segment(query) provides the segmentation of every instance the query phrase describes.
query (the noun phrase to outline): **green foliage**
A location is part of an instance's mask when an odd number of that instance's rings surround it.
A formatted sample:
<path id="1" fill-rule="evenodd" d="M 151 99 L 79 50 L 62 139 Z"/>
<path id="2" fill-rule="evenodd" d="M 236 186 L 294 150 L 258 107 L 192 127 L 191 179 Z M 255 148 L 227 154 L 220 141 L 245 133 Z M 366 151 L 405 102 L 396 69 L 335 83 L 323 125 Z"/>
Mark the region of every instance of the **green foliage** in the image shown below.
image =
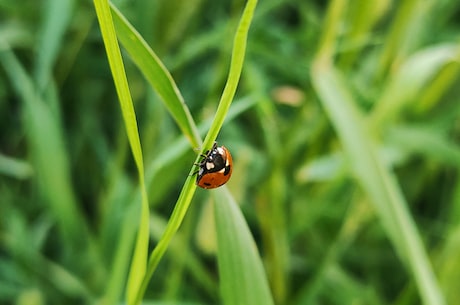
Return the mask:
<path id="1" fill-rule="evenodd" d="M 459 71 L 460 47 L 458 40 L 460 4 L 453 0 L 371 1 L 258 1 L 233 1 L 227 2 L 195 0 L 87 2 L 66 0 L 0 1 L 0 266 L 0 304 L 280 304 L 460 304 L 458 285 L 460 278 L 460 218 Z M 199 154 L 216 140 L 230 149 L 234 160 L 233 176 L 225 187 L 214 190 L 196 190 L 194 173 Z"/>

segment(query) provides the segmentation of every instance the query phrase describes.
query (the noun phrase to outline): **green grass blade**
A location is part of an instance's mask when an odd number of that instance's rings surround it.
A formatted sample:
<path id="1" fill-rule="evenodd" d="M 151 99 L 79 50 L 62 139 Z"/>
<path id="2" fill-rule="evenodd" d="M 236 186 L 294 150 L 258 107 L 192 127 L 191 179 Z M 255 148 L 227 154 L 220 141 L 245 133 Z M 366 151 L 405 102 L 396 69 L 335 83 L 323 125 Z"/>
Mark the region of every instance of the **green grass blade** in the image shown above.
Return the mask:
<path id="1" fill-rule="evenodd" d="M 441 44 L 434 47 L 428 48 L 418 52 L 411 56 L 390 79 L 381 97 L 373 111 L 370 120 L 374 126 L 380 126 L 385 120 L 390 119 L 400 113 L 408 103 L 413 102 L 417 108 L 418 99 L 419 95 L 440 70 L 444 66 L 453 61 L 457 61 L 459 57 L 459 47 L 455 44 Z"/>
<path id="2" fill-rule="evenodd" d="M 51 109 L 38 95 L 31 79 L 13 52 L 5 45 L 0 52 L 0 61 L 4 67 L 17 93 L 24 105 L 25 121 L 29 148 L 32 156 L 35 170 L 39 179 L 39 184 L 51 211 L 57 220 L 59 228 L 63 235 L 63 240 L 71 249 L 80 248 L 87 242 L 87 227 L 80 211 L 72 188 L 68 158 L 61 131 L 62 127 Z M 49 165 L 52 159 L 52 166 Z"/>
<path id="3" fill-rule="evenodd" d="M 193 175 L 194 169 L 192 169 L 187 178 L 178 200 L 164 232 L 163 235 L 149 257 L 147 271 L 144 277 L 140 288 L 138 291 L 133 303 L 129 304 L 140 304 L 148 284 L 161 259 L 166 251 L 172 239 L 179 228 L 184 218 L 192 199 L 196 189 L 195 178 Z"/>
<path id="4" fill-rule="evenodd" d="M 125 213 L 123 219 L 121 232 L 118 238 L 113 261 L 108 282 L 107 282 L 104 294 L 99 301 L 99 305 L 110 305 L 118 303 L 123 292 L 123 287 L 126 282 L 127 267 L 131 259 L 133 239 L 134 239 L 136 232 L 136 228 L 134 224 L 139 220 L 138 209 L 134 206 L 130 206 Z M 138 202 L 137 200 L 133 202 Z"/>
<path id="5" fill-rule="evenodd" d="M 376 152 L 375 141 L 371 137 L 364 123 L 364 119 L 358 110 L 352 96 L 337 71 L 326 61 L 316 61 L 311 72 L 314 87 L 338 134 L 350 163 L 352 171 L 374 205 L 381 220 L 387 232 L 397 251 L 412 273 L 424 304 L 431 305 L 440 305 L 445 304 L 437 283 L 427 255 L 413 220 L 410 215 L 404 198 L 395 178 L 385 165 Z"/>
<path id="6" fill-rule="evenodd" d="M 146 172 L 146 184 L 148 186 L 154 181 L 161 170 L 167 168 L 178 159 L 189 151 L 189 146 L 184 138 L 181 137 L 169 145 L 166 149 L 159 153 L 155 160 L 148 165 Z M 229 122 L 256 104 L 259 101 L 253 97 L 249 96 L 235 101 L 226 116 L 226 122 Z M 205 134 L 205 131 L 208 130 L 211 124 L 211 120 L 206 120 L 199 125 L 198 128 L 200 134 Z"/>
<path id="7" fill-rule="evenodd" d="M 274 303 L 262 263 L 255 243 L 252 237 L 248 226 L 237 204 L 229 192 L 227 188 L 222 188 L 214 193 L 214 202 L 215 220 L 217 232 L 218 252 L 218 262 L 222 297 L 225 305 L 245 305 L 260 304 L 269 305 Z"/>
<path id="8" fill-rule="evenodd" d="M 142 152 L 136 118 L 133 104 L 129 89 L 121 54 L 116 36 L 108 1 L 104 0 L 94 0 L 95 7 L 108 58 L 121 108 L 130 145 L 137 168 L 139 176 L 139 182 L 141 190 L 142 201 L 141 205 L 139 229 L 135 248 L 129 275 L 126 295 L 128 304 L 133 304 L 135 298 L 138 292 L 146 271 L 146 266 L 148 249 L 149 229 L 149 214 L 148 199 L 145 184 L 143 161 Z"/>
<path id="9" fill-rule="evenodd" d="M 257 0 L 248 0 L 235 35 L 229 72 L 226 84 L 224 88 L 214 120 L 206 137 L 203 144 L 204 150 L 209 149 L 216 139 L 225 119 L 226 115 L 234 97 L 241 73 L 245 56 L 248 32 L 254 13 L 257 4 Z"/>
<path id="10" fill-rule="evenodd" d="M 444 164 L 460 168 L 460 147 L 446 137 L 440 136 L 440 134 L 432 130 L 425 127 L 403 126 L 390 127 L 386 135 L 388 142 L 402 149 L 407 150 L 409 154 L 414 153 L 425 155 L 428 159 L 437 161 Z"/>
<path id="11" fill-rule="evenodd" d="M 231 104 L 238 84 L 242 69 L 246 47 L 247 36 L 257 1 L 255 0 L 249 0 L 246 6 L 241 19 L 235 36 L 232 57 L 228 79 L 214 119 L 203 145 L 203 150 L 207 148 L 206 143 L 208 143 L 210 148 L 222 126 Z M 196 189 L 194 173 L 195 171 L 195 166 L 193 166 L 187 178 L 166 228 L 162 237 L 155 248 L 150 255 L 148 264 L 147 271 L 138 294 L 133 304 L 140 304 L 150 279 L 153 274 L 173 237 L 179 228 L 187 211 Z M 197 156 L 196 162 L 199 161 L 200 156 Z"/>
<path id="12" fill-rule="evenodd" d="M 62 40 L 70 22 L 71 16 L 74 10 L 74 0 L 49 0 L 44 1 L 43 10 L 44 15 L 42 28 L 38 40 L 37 56 L 34 79 L 37 85 L 37 88 L 41 93 L 50 80 L 59 50 L 62 45 Z"/>
<path id="13" fill-rule="evenodd" d="M 31 166 L 28 162 L 14 158 L 1 154 L 0 155 L 0 174 L 3 175 L 13 177 L 17 179 L 24 179 L 29 178 L 33 175 L 33 170 Z"/>
<path id="14" fill-rule="evenodd" d="M 435 2 L 425 2 L 414 0 L 410 0 L 401 2 L 391 24 L 391 28 L 386 36 L 385 41 L 383 41 L 383 47 L 379 62 L 376 68 L 376 74 L 378 79 L 383 78 L 390 68 L 406 57 L 408 54 L 418 46 L 422 44 L 421 35 L 414 35 L 414 33 L 423 33 L 427 31 L 427 26 L 431 23 L 426 21 L 435 7 Z"/>
<path id="15" fill-rule="evenodd" d="M 189 110 L 170 73 L 158 57 L 140 35 L 119 11 L 112 5 L 113 19 L 117 32 L 118 38 L 130 55 L 132 59 L 158 94 L 183 133 L 188 139 L 193 147 L 197 148 L 201 146 L 201 141 L 195 124 Z"/>

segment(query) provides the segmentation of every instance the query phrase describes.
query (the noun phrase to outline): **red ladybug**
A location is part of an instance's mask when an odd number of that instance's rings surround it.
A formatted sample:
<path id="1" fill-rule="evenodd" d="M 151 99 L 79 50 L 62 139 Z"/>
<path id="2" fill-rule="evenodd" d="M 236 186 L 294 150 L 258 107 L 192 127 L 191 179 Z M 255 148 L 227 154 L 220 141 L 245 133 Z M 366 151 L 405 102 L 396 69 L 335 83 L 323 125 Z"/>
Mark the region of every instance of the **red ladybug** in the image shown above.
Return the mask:
<path id="1" fill-rule="evenodd" d="M 206 189 L 210 189 L 219 187 L 226 183 L 229 179 L 232 173 L 232 157 L 230 153 L 226 147 L 222 146 L 218 147 L 216 141 L 212 148 L 202 155 L 203 159 L 199 164 L 198 162 L 199 170 L 198 169 L 197 174 L 196 184 L 200 187 Z"/>

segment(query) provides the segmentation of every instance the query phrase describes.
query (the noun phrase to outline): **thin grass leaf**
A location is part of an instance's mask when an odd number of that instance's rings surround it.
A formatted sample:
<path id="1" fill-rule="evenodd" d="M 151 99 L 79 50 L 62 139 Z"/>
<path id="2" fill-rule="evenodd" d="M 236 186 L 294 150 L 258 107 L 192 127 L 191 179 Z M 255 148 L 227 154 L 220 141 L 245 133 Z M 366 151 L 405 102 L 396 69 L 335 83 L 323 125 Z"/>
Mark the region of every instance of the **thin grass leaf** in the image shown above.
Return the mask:
<path id="1" fill-rule="evenodd" d="M 116 27 L 118 38 L 128 52 L 131 58 L 161 98 L 163 102 L 183 133 L 190 142 L 193 148 L 197 148 L 201 146 L 201 139 L 198 133 L 197 128 L 180 92 L 171 75 L 159 58 L 140 35 L 112 3 L 111 7 L 113 14 L 115 27 Z"/>
<path id="2" fill-rule="evenodd" d="M 257 4 L 257 0 L 248 0 L 235 35 L 231 59 L 230 68 L 226 84 L 219 103 L 214 120 L 207 135 L 203 143 L 204 151 L 210 148 L 216 139 L 219 132 L 224 122 L 227 113 L 234 97 L 241 74 L 246 50 L 247 38 L 250 26 L 254 13 Z"/>
<path id="3" fill-rule="evenodd" d="M 189 150 L 189 146 L 183 137 L 181 137 L 169 145 L 164 151 L 160 152 L 153 162 L 150 163 L 146 171 L 146 184 L 150 186 L 162 169 L 166 168 L 175 162 Z M 230 121 L 255 105 L 259 101 L 252 97 L 246 97 L 232 103 L 232 106 L 226 116 L 226 123 Z M 211 120 L 206 120 L 199 125 L 198 128 L 200 134 L 204 134 L 206 130 L 208 130 L 211 124 Z"/>
<path id="4" fill-rule="evenodd" d="M 374 38 L 370 37 L 371 29 L 384 15 L 390 7 L 391 1 L 387 0 L 383 0 L 372 2 L 365 0 L 359 0 L 349 7 L 351 16 L 349 19 L 350 23 L 349 30 L 345 31 L 343 39 L 346 43 L 347 50 L 340 58 L 339 66 L 347 69 L 359 58 L 360 52 L 364 46 L 368 45 Z"/>
<path id="5" fill-rule="evenodd" d="M 442 101 L 442 98 L 448 91 L 456 81 L 460 72 L 460 64 L 459 60 L 460 56 L 460 51 L 455 61 L 448 63 L 444 66 L 441 69 L 436 75 L 434 79 L 429 83 L 427 85 L 421 93 L 419 97 L 419 102 L 415 105 L 413 111 L 418 115 L 426 113 L 432 109 L 436 106 L 438 102 Z"/>
<path id="6" fill-rule="evenodd" d="M 386 135 L 388 142 L 402 149 L 408 150 L 411 153 L 417 153 L 447 165 L 449 165 L 460 168 L 460 147 L 432 130 L 423 127 L 397 126 L 389 129 Z"/>
<path id="7" fill-rule="evenodd" d="M 427 255 L 413 220 L 410 215 L 404 198 L 393 174 L 385 167 L 384 162 L 379 157 L 376 151 L 375 142 L 370 136 L 361 113 L 357 109 L 356 104 L 351 95 L 337 71 L 326 61 L 318 61 L 314 62 L 311 74 L 314 87 L 336 130 L 351 164 L 351 168 L 358 181 L 373 203 L 388 235 L 395 248 L 405 263 L 412 272 L 423 302 L 428 305 L 441 305 L 445 304 L 444 300 L 437 283 Z"/>
<path id="8" fill-rule="evenodd" d="M 381 97 L 373 111 L 370 120 L 374 126 L 378 127 L 386 120 L 398 115 L 401 110 L 410 102 L 414 103 L 419 102 L 417 98 L 423 90 L 439 71 L 443 67 L 451 62 L 457 62 L 460 54 L 458 45 L 454 44 L 443 44 L 435 47 L 428 48 L 418 52 L 410 57 L 401 67 L 390 80 Z"/>
<path id="9" fill-rule="evenodd" d="M 195 178 L 193 175 L 194 171 L 193 166 L 186 180 L 183 188 L 176 203 L 175 207 L 163 234 L 163 235 L 150 255 L 146 272 L 136 296 L 132 303 L 128 304 L 140 304 L 145 293 L 148 284 L 161 259 L 166 251 L 172 239 L 179 228 L 184 218 L 192 199 L 196 189 Z"/>
<path id="10" fill-rule="evenodd" d="M 414 34 L 427 32 L 427 28 L 430 24 L 430 20 L 429 15 L 435 7 L 436 1 L 426 1 L 408 0 L 400 3 L 397 13 L 394 17 L 394 20 L 391 24 L 391 28 L 384 41 L 382 53 L 379 58 L 379 63 L 376 68 L 377 79 L 381 79 L 389 70 L 392 67 L 399 64 L 404 58 L 422 42 L 422 35 Z"/>
<path id="11" fill-rule="evenodd" d="M 0 174 L 7 176 L 13 177 L 17 179 L 26 179 L 31 177 L 33 173 L 33 170 L 31 166 L 28 162 L 14 158 L 1 154 L 0 155 Z"/>
<path id="12" fill-rule="evenodd" d="M 132 205 L 127 210 L 123 218 L 121 232 L 120 236 L 118 238 L 111 270 L 110 271 L 110 275 L 107 283 L 105 292 L 99 301 L 99 305 L 110 305 L 118 303 L 123 292 L 123 287 L 126 282 L 127 267 L 129 263 L 131 256 L 133 240 L 136 232 L 136 226 L 134 225 L 139 219 L 139 213 L 136 206 Z M 140 201 L 135 199 L 134 203 L 138 203 Z"/>
<path id="13" fill-rule="evenodd" d="M 37 56 L 34 78 L 40 93 L 44 90 L 51 78 L 53 66 L 54 66 L 59 50 L 63 44 L 62 45 L 62 40 L 70 22 L 71 17 L 74 10 L 74 0 L 49 0 L 44 1 L 43 10 L 43 25 L 39 35 L 38 41 Z"/>
<path id="14" fill-rule="evenodd" d="M 227 305 L 247 305 L 260 304 L 269 305 L 274 303 L 262 263 L 255 243 L 252 237 L 248 226 L 242 214 L 232 196 L 229 192 L 227 188 L 222 188 L 214 193 L 214 211 L 217 234 L 218 250 L 218 261 L 221 291 L 223 302 Z"/>
<path id="15" fill-rule="evenodd" d="M 134 301 L 145 274 L 148 250 L 149 230 L 149 210 L 147 193 L 145 185 L 144 170 L 142 152 L 136 118 L 123 63 L 115 32 L 108 0 L 94 0 L 94 3 L 111 70 L 120 104 L 129 141 L 138 172 L 141 195 L 141 204 L 139 230 L 129 275 L 126 294 L 127 304 L 134 304 Z"/>

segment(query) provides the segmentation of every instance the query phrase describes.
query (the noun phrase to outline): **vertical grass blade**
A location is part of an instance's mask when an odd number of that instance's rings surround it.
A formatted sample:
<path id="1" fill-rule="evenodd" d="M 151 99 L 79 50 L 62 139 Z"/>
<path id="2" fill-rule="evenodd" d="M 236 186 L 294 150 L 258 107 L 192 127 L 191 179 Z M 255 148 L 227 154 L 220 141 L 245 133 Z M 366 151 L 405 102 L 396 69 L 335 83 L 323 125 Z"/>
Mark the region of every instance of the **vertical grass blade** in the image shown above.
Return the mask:
<path id="1" fill-rule="evenodd" d="M 133 304 L 140 287 L 146 271 L 146 266 L 148 249 L 149 229 L 149 214 L 148 199 L 145 184 L 143 161 L 142 152 L 137 125 L 136 117 L 130 93 L 123 63 L 112 20 L 111 11 L 107 0 L 94 0 L 94 4 L 109 62 L 121 108 L 126 129 L 130 145 L 138 172 L 142 199 L 141 203 L 140 220 L 137 239 L 129 275 L 126 294 L 127 304 Z"/>
<path id="2" fill-rule="evenodd" d="M 17 93 L 24 105 L 25 119 L 29 149 L 34 160 L 34 166 L 40 182 L 41 189 L 52 212 L 56 218 L 65 243 L 71 249 L 80 248 L 88 241 L 87 228 L 81 213 L 77 206 L 77 202 L 73 191 L 70 176 L 70 171 L 62 133 L 62 128 L 51 109 L 40 97 L 31 79 L 14 54 L 6 45 L 0 52 L 0 61 L 4 67 Z"/>
<path id="3" fill-rule="evenodd" d="M 34 77 L 39 93 L 41 93 L 50 80 L 52 74 L 52 70 L 56 60 L 59 50 L 62 45 L 62 40 L 66 30 L 70 22 L 71 16 L 74 9 L 74 0 L 45 0 L 43 7 L 43 26 L 40 32 L 40 36 L 38 40 L 37 57 L 36 63 L 37 63 Z"/>
<path id="4" fill-rule="evenodd" d="M 413 220 L 407 209 L 407 205 L 395 178 L 376 152 L 375 141 L 368 132 L 361 114 L 358 110 L 352 96 L 337 71 L 326 61 L 315 61 L 311 73 L 314 87 L 335 128 L 342 143 L 347 156 L 351 164 L 352 171 L 360 184 L 371 200 L 396 250 L 404 262 L 412 272 L 424 305 L 441 305 L 446 304 L 440 291 L 428 258 Z"/>

